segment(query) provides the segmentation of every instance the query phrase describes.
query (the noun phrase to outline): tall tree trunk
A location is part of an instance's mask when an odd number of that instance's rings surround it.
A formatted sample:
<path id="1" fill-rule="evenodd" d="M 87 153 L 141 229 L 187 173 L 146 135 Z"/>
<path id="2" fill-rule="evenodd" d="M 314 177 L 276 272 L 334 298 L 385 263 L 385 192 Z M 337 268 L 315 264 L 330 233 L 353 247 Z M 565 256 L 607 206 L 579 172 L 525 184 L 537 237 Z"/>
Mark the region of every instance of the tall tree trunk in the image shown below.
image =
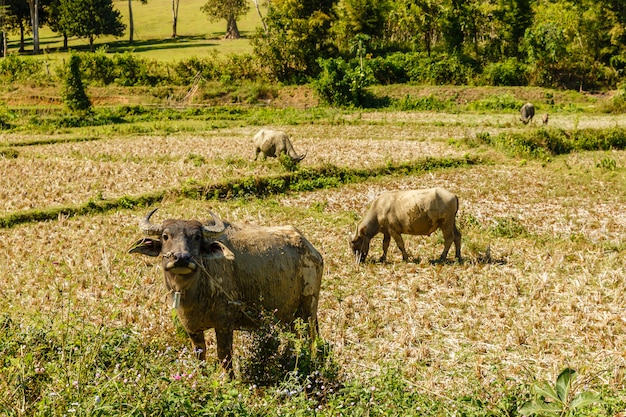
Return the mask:
<path id="1" fill-rule="evenodd" d="M 29 8 L 30 12 L 31 22 L 33 37 L 33 50 L 35 54 L 40 54 L 39 41 L 39 30 L 38 32 L 39 27 L 38 8 L 38 0 L 28 0 Z"/>
<path id="2" fill-rule="evenodd" d="M 133 15 L 132 4 L 132 0 L 128 0 L 129 20 L 129 43 L 132 43 L 134 40 L 134 24 Z"/>
<path id="3" fill-rule="evenodd" d="M 179 1 L 181 0 L 172 0 L 172 5 L 173 25 L 172 38 L 176 38 L 177 36 L 177 25 L 178 15 Z"/>
<path id="4" fill-rule="evenodd" d="M 227 20 L 227 27 L 225 37 L 225 39 L 238 39 L 241 37 L 237 26 L 237 22 L 235 17 L 233 16 L 229 16 Z"/>
<path id="5" fill-rule="evenodd" d="M 34 53 L 39 55 L 40 51 L 39 27 L 39 5 L 38 0 L 34 0 L 34 12 L 33 33 Z"/>
<path id="6" fill-rule="evenodd" d="M 18 52 L 22 53 L 23 52 L 25 51 L 25 40 L 24 38 L 25 28 L 20 18 L 19 26 L 20 30 L 20 46 L 18 50 Z"/>
<path id="7" fill-rule="evenodd" d="M 265 34 L 267 34 L 268 30 L 267 31 L 267 26 L 265 22 L 265 20 L 261 13 L 260 9 L 259 0 L 254 0 L 257 12 L 261 20 L 264 30 Z"/>

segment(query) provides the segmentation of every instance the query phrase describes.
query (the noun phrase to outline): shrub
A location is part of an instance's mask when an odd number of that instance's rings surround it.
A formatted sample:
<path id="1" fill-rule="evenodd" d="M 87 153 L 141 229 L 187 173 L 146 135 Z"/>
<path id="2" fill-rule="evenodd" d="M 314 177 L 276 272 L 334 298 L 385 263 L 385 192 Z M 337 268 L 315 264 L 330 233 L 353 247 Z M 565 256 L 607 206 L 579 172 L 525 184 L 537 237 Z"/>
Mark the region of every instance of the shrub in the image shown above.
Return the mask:
<path id="1" fill-rule="evenodd" d="M 426 84 L 443 85 L 449 84 L 454 85 L 467 85 L 471 84 L 476 72 L 477 64 L 465 57 L 456 54 L 452 55 L 441 54 L 435 57 L 423 57 L 413 61 L 407 71 L 411 82 Z"/>
<path id="2" fill-rule="evenodd" d="M 91 103 L 85 92 L 80 71 L 80 64 L 81 60 L 79 56 L 73 53 L 68 64 L 68 69 L 65 76 L 62 96 L 64 104 L 72 111 L 84 112 L 91 108 Z"/>
<path id="3" fill-rule="evenodd" d="M 426 97 L 413 97 L 408 94 L 404 98 L 396 100 L 392 103 L 392 107 L 398 110 L 405 111 L 411 110 L 430 111 L 442 111 L 450 106 L 450 103 L 442 101 L 433 95 L 430 95 Z"/>
<path id="4" fill-rule="evenodd" d="M 503 94 L 494 97 L 490 97 L 474 101 L 469 104 L 468 107 L 473 110 L 493 111 L 514 110 L 518 110 L 523 104 L 523 102 L 519 101 L 509 94 Z"/>
<path id="5" fill-rule="evenodd" d="M 272 314 L 263 312 L 258 317 L 260 324 L 259 328 L 249 334 L 249 341 L 241 358 L 240 372 L 242 381 L 259 386 L 276 386 L 282 383 L 290 385 L 285 395 L 290 396 L 304 392 L 308 397 L 313 398 L 320 402 L 325 401 L 328 395 L 338 391 L 342 385 L 339 365 L 334 359 L 331 346 L 320 339 L 310 340 L 310 327 L 300 319 L 296 320 L 291 332 L 285 324 L 278 322 Z"/>
<path id="6" fill-rule="evenodd" d="M 113 60 L 115 67 L 115 83 L 122 86 L 147 85 L 152 85 L 147 74 L 147 68 L 145 60 L 138 58 L 136 55 L 126 52 L 122 54 L 116 54 Z"/>
<path id="7" fill-rule="evenodd" d="M 366 61 L 368 67 L 377 83 L 383 85 L 387 85 L 397 83 L 406 83 L 409 78 L 406 69 L 407 55 L 402 53 L 395 53 L 382 57 L 376 57 Z"/>
<path id="8" fill-rule="evenodd" d="M 82 72 L 82 78 L 98 85 L 108 85 L 114 82 L 116 75 L 114 61 L 106 54 L 106 48 L 100 48 L 94 53 L 76 53 L 80 58 L 80 68 Z"/>
<path id="9" fill-rule="evenodd" d="M 361 106 L 368 98 L 365 88 L 370 82 L 370 78 L 367 73 L 365 68 L 353 67 L 341 58 L 320 59 L 317 60 L 322 70 L 318 78 L 312 82 L 313 88 L 319 96 L 320 100 L 330 105 L 341 106 Z"/>
<path id="10" fill-rule="evenodd" d="M 523 86 L 528 84 L 527 67 L 512 56 L 503 62 L 498 62 L 489 64 L 484 68 L 482 78 L 487 85 L 500 86 Z"/>
<path id="11" fill-rule="evenodd" d="M 43 60 L 24 57 L 15 54 L 11 54 L 0 59 L 0 78 L 3 82 L 8 83 L 19 81 L 43 80 L 49 78 L 46 73 L 43 72 L 45 62 Z"/>
<path id="12" fill-rule="evenodd" d="M 182 85 L 189 85 L 194 79 L 199 72 L 206 80 L 215 80 L 219 79 L 219 73 L 218 65 L 216 65 L 214 59 L 203 59 L 195 57 L 191 57 L 191 58 L 177 62 L 173 67 L 175 82 Z"/>
<path id="13" fill-rule="evenodd" d="M 239 81 L 246 80 L 256 81 L 267 78 L 257 59 L 252 54 L 228 54 L 219 64 L 220 77 L 228 76 L 230 79 Z"/>

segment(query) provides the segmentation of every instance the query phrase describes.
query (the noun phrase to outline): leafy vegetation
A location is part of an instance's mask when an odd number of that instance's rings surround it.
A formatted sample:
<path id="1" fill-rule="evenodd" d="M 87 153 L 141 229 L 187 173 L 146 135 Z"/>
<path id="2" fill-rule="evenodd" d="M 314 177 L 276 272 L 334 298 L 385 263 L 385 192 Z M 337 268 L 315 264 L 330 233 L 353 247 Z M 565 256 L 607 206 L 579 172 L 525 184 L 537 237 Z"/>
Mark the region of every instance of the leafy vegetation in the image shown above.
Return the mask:
<path id="1" fill-rule="evenodd" d="M 543 129 L 535 130 L 529 133 L 501 133 L 494 137 L 487 133 L 476 135 L 475 141 L 493 146 L 514 156 L 531 157 L 543 159 L 576 151 L 609 150 L 622 150 L 626 148 L 626 130 L 619 128 L 609 129 L 583 129 L 571 131 L 566 131 L 558 129 Z M 475 140 L 470 138 L 465 140 L 471 143 Z"/>
<path id="2" fill-rule="evenodd" d="M 78 112 L 87 112 L 91 107 L 91 102 L 87 96 L 83 85 L 79 65 L 80 67 L 80 58 L 76 55 L 71 55 L 62 93 L 62 97 L 65 104 L 71 111 Z"/>
<path id="3" fill-rule="evenodd" d="M 577 373 L 574 369 L 566 368 L 558 375 L 554 387 L 547 382 L 540 382 L 533 385 L 533 392 L 536 398 L 534 401 L 524 404 L 520 409 L 520 414 L 525 415 L 551 415 L 564 417 L 568 417 L 576 415 L 578 409 L 601 403 L 601 399 L 597 394 L 590 391 L 577 392 L 574 383 Z"/>

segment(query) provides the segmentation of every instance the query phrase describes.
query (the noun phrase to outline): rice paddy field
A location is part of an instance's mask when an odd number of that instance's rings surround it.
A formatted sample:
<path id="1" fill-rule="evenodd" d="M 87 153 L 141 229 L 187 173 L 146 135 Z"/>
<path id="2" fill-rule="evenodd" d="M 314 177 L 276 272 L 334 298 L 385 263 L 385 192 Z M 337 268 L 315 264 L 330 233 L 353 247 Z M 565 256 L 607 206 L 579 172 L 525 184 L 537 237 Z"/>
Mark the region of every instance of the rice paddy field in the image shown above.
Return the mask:
<path id="1" fill-rule="evenodd" d="M 233 121 L 218 127 L 193 121 L 158 122 L 149 133 L 121 133 L 107 126 L 47 133 L 9 133 L 0 135 L 1 144 L 18 150 L 16 157 L 0 157 L 0 218 L 139 196 L 163 190 L 157 201 L 69 215 L 12 224 L 0 229 L 0 351 L 0 415 L 497 415 L 520 415 L 519 406 L 534 399 L 533 383 L 554 380 L 564 368 L 573 368 L 578 376 L 560 410 L 575 415 L 621 416 L 626 410 L 626 282 L 626 152 L 622 150 L 575 152 L 543 160 L 511 156 L 488 146 L 469 144 L 476 133 L 525 132 L 536 129 L 624 128 L 626 116 L 592 112 L 553 114 L 549 127 L 521 125 L 515 113 L 360 111 L 340 112 L 305 123 L 286 123 L 278 119 L 271 126 Z M 261 389 L 243 382 L 241 361 L 249 339 L 242 332 L 235 335 L 235 381 L 224 380 L 216 363 L 213 333 L 209 332 L 208 367 L 200 371 L 168 308 L 160 263 L 126 252 L 139 235 L 138 219 L 157 205 L 156 222 L 169 217 L 206 219 L 210 209 L 231 222 L 265 225 L 292 224 L 298 228 L 324 256 L 325 268 L 319 310 L 320 336 L 332 349 L 342 387 L 316 403 L 299 390 L 285 392 L 285 385 Z M 404 263 L 393 241 L 386 263 L 373 262 L 381 255 L 381 235 L 373 239 L 368 262 L 356 264 L 348 242 L 372 200 L 384 190 L 444 187 L 458 195 L 461 204 L 457 220 L 463 239 L 463 262 L 434 263 L 444 246 L 441 234 L 404 237 L 412 260 Z M 331 166 L 346 170 L 371 170 L 379 173 L 355 180 L 261 196 L 250 193 L 212 198 L 190 198 L 180 189 L 284 175 L 285 167 L 275 159 L 253 161 L 252 135 L 263 126 L 288 131 L 298 152 L 308 152 L 299 171 Z M 448 167 L 419 170 L 392 169 L 426 159 L 462 161 Z M 575 408 L 575 394 L 596 392 L 605 402 Z M 91 139 L 78 142 L 60 140 L 83 135 Z"/>

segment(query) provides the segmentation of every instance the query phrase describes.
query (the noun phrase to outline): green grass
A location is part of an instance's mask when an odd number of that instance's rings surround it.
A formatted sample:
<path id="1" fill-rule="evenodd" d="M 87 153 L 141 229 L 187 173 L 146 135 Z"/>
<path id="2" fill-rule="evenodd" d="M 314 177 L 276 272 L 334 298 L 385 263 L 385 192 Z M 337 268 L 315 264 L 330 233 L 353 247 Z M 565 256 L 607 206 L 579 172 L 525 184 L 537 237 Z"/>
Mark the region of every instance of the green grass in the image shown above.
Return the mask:
<path id="1" fill-rule="evenodd" d="M 134 40 L 133 44 L 128 44 L 128 2 L 115 0 L 114 5 L 121 13 L 123 22 L 127 25 L 126 34 L 120 38 L 108 36 L 96 39 L 96 47 L 107 47 L 110 52 L 132 51 L 145 58 L 166 61 L 177 61 L 194 56 L 205 57 L 213 50 L 221 54 L 252 53 L 249 38 L 261 24 L 259 16 L 252 2 L 250 12 L 238 22 L 238 27 L 243 38 L 238 40 L 223 40 L 227 22 L 210 22 L 200 9 L 205 2 L 201 0 L 180 1 L 177 31 L 177 38 L 172 39 L 172 2 L 167 0 L 152 0 L 145 5 L 133 0 L 133 14 L 135 26 Z M 44 56 L 53 63 L 67 59 L 67 52 L 59 52 L 63 45 L 62 38 L 44 26 L 40 32 L 40 45 L 44 52 Z M 69 48 L 77 50 L 89 50 L 87 39 L 71 38 L 69 42 Z M 9 43 L 9 52 L 16 51 L 19 40 L 12 36 Z M 26 49 L 32 51 L 32 39 L 28 38 Z"/>

